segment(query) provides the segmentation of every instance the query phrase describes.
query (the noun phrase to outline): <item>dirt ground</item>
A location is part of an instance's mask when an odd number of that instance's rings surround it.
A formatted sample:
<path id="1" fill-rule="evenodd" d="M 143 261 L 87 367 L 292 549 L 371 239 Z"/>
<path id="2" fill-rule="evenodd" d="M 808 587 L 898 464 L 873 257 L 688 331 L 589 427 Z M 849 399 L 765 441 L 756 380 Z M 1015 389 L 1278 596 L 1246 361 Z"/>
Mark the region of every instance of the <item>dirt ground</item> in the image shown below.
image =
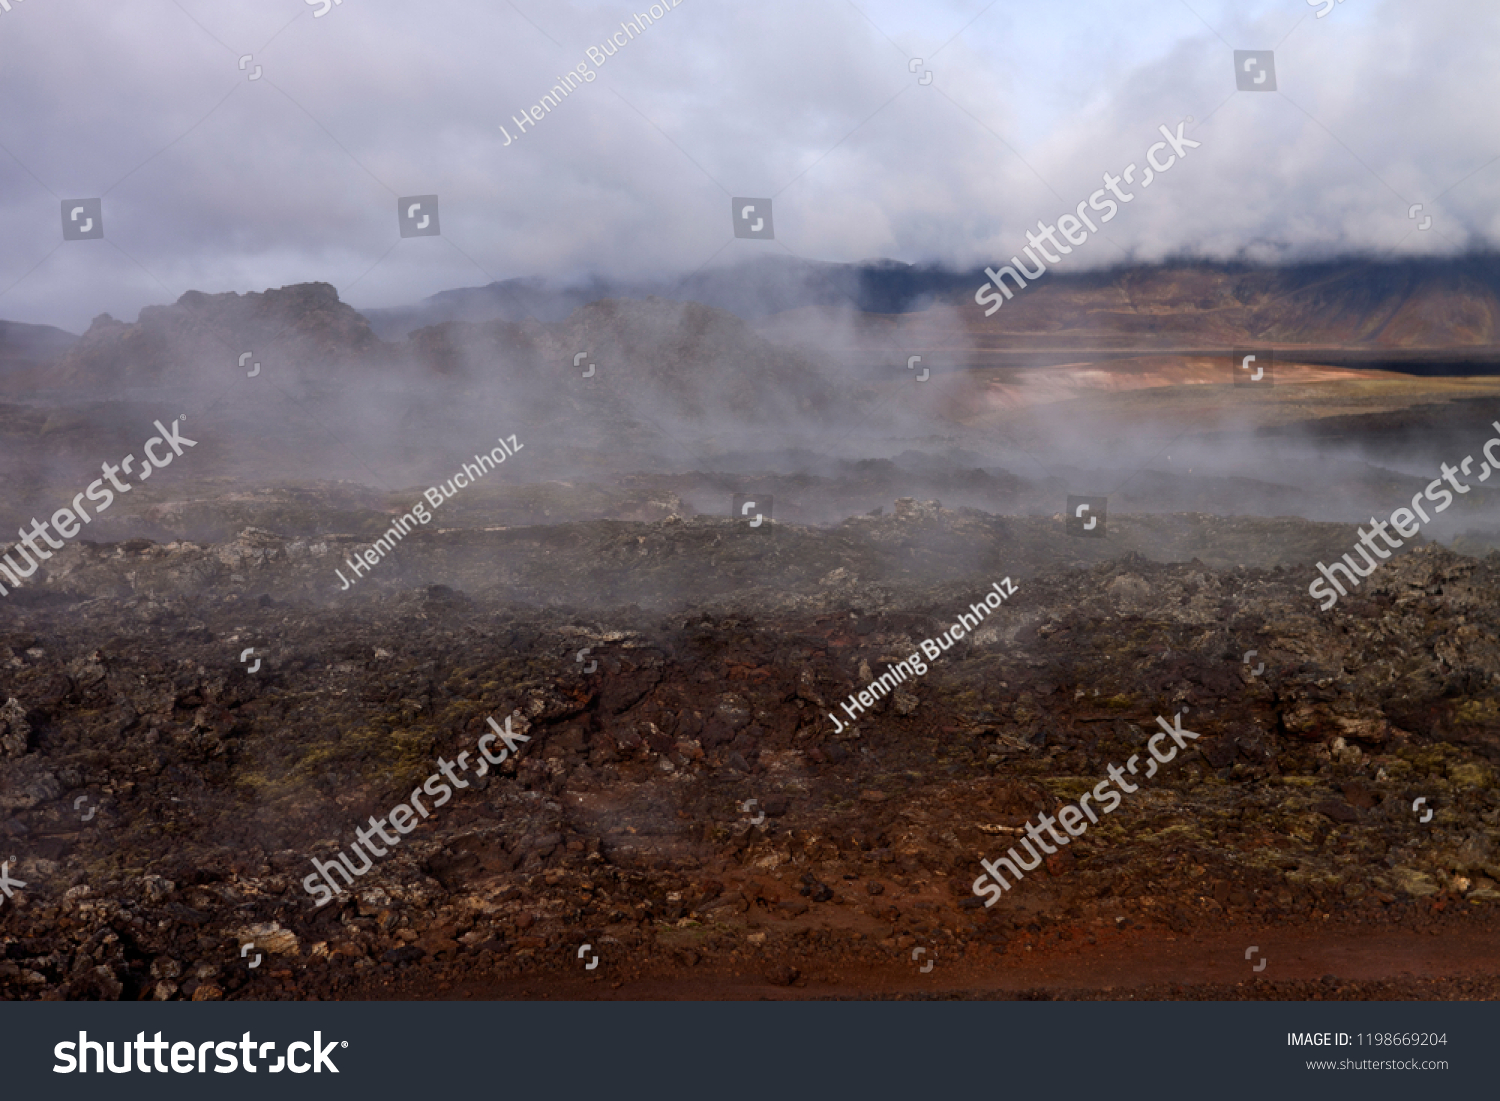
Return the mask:
<path id="1" fill-rule="evenodd" d="M 1499 562 L 1424 545 L 1397 556 L 1326 616 L 1306 594 L 1308 561 L 1351 543 L 1348 525 L 1199 515 L 1111 516 L 1109 542 L 1069 538 L 1058 521 L 906 500 L 835 526 L 753 532 L 729 519 L 676 514 L 663 487 L 664 518 L 425 530 L 345 594 L 331 572 L 366 535 L 310 537 L 251 528 L 227 540 L 77 544 L 49 563 L 50 579 L 0 603 L 0 820 L 11 876 L 26 883 L 0 911 L 0 994 L 8 998 L 1483 998 L 1496 994 L 1500 800 L 1493 777 L 1500 736 Z M 1035 816 L 1075 801 L 1175 716 L 1198 737 L 1118 808 L 986 907 L 970 885 Z M 425 819 L 330 905 L 317 906 L 303 879 L 435 772 L 508 715 L 528 740 L 520 752 Z M 938 636 L 1006 576 L 1016 591 L 979 626 L 854 722 L 832 723 L 842 701 Z"/>

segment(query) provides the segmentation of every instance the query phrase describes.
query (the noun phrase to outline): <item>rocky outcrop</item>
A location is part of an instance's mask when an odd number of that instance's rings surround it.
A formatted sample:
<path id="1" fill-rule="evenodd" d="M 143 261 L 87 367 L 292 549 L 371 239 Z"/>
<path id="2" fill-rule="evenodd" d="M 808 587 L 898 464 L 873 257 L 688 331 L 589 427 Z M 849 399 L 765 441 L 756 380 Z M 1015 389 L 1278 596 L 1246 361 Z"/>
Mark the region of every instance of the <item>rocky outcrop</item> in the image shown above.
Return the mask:
<path id="1" fill-rule="evenodd" d="M 583 943 L 605 959 L 608 980 L 745 973 L 771 988 L 804 985 L 810 972 L 906 966 L 913 948 L 1002 971 L 1034 959 L 1030 947 L 1095 943 L 1134 928 L 1153 938 L 1209 935 L 1229 922 L 1273 924 L 1281 935 L 1437 928 L 1449 918 L 1471 932 L 1495 928 L 1500 892 L 1500 704 L 1500 563 L 1424 547 L 1394 558 L 1326 616 L 1305 594 L 1305 571 L 1126 556 L 1084 563 L 1041 553 L 1062 534 L 905 500 L 890 514 L 767 537 L 712 519 L 566 525 L 513 534 L 446 530 L 400 550 L 451 571 L 446 586 L 393 582 L 337 600 L 302 592 L 298 574 L 326 570 L 327 547 L 253 528 L 220 545 L 97 547 L 50 603 L 0 604 L 0 661 L 7 687 L 0 823 L 21 889 L 0 910 L 0 997 L 197 999 L 427 995 L 579 980 Z M 1071 801 L 1144 746 L 1158 716 L 1177 714 L 1199 738 L 1112 815 L 987 910 L 970 891 L 981 855 L 1001 852 L 1028 820 Z M 490 718 L 510 716 L 525 744 L 416 826 L 328 905 L 317 906 L 304 880 L 440 766 L 473 751 Z M 1004 574 L 1018 585 L 1003 607 L 858 721 L 835 727 L 827 713 L 955 620 Z M 622 601 L 625 578 L 655 573 L 656 606 Z M 976 570 L 957 551 L 988 540 L 997 553 Z M 916 546 L 930 549 L 920 570 L 893 568 Z M 503 566 L 506 538 L 534 541 Z M 1139 521 L 1110 515 L 1112 539 Z"/>
<path id="2" fill-rule="evenodd" d="M 249 294 L 187 292 L 173 305 L 146 307 L 133 325 L 101 314 L 79 340 L 51 366 L 52 385 L 108 393 L 127 387 L 182 385 L 226 388 L 231 381 L 249 374 L 255 361 L 297 379 L 316 379 L 339 367 L 379 360 L 386 352 L 362 315 L 339 300 L 336 289 L 325 283 L 307 283 Z M 252 357 L 242 367 L 239 357 L 248 351 Z"/>

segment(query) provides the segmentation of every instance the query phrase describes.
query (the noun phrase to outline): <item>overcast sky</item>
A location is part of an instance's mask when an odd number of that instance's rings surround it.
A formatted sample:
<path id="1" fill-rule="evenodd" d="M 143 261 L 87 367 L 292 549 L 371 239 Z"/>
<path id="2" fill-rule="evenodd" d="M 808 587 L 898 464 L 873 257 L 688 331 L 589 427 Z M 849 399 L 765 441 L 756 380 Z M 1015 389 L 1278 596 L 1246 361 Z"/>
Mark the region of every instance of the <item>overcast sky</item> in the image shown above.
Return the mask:
<path id="1" fill-rule="evenodd" d="M 322 279 L 360 308 L 408 303 L 442 289 L 516 277 L 660 276 L 772 253 L 841 262 L 880 257 L 968 266 L 1006 259 L 1041 217 L 1051 223 L 1147 151 L 1164 123 L 1201 143 L 1064 262 L 1075 269 L 1178 254 L 1273 259 L 1344 253 L 1452 253 L 1490 245 L 1500 234 L 1500 5 L 1490 0 L 1342 0 L 1321 19 L 1306 0 L 995 1 L 975 0 L 684 0 L 599 66 L 588 55 L 646 4 L 584 0 L 344 0 L 318 17 L 325 0 L 11 0 L 0 29 L 0 318 L 82 329 L 101 311 L 132 321 L 142 306 L 172 301 L 187 289 L 246 291 Z M 774 197 L 775 242 L 733 239 L 730 196 Z M 1236 92 L 1233 49 L 1274 49 L 1276 93 Z M 63 242 L 61 200 L 102 197 L 105 239 Z M 442 236 L 400 238 L 397 198 L 437 193 Z M 579 64 L 598 74 L 520 137 L 515 119 Z"/>

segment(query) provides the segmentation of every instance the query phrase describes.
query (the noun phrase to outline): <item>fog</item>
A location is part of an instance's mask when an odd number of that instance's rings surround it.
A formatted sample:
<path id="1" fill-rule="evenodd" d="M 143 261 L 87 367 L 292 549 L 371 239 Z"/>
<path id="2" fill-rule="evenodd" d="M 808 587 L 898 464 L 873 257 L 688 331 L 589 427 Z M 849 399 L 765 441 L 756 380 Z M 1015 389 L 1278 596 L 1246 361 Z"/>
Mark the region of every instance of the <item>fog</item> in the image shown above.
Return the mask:
<path id="1" fill-rule="evenodd" d="M 415 8 L 395 0 L 351 0 L 321 15 L 297 0 L 137 0 L 100 9 L 84 0 L 33 1 L 0 16 L 0 91 L 10 108 L 0 120 L 0 316 L 81 331 L 101 311 L 126 319 L 188 291 L 246 291 L 324 279 L 359 307 L 401 306 L 443 290 L 524 276 L 580 287 L 596 278 L 664 280 L 765 254 L 847 262 L 876 257 L 975 268 L 1018 252 L 1027 230 L 1073 208 L 1183 119 L 1200 146 L 1066 262 L 1070 270 L 1185 255 L 1279 261 L 1323 255 L 1451 255 L 1496 241 L 1499 123 L 1483 106 L 1495 97 L 1498 11 L 1457 1 L 1356 0 L 1317 18 L 1314 6 L 1281 0 L 1125 7 L 1093 0 L 1060 9 L 939 0 L 919 5 L 766 3 L 742 10 L 683 0 L 599 66 L 588 57 L 635 9 L 594 2 L 484 6 L 440 0 Z M 596 75 L 507 147 L 501 131 L 581 62 Z M 734 195 L 774 198 L 775 241 L 733 239 L 729 206 Z M 1275 49 L 1276 93 L 1237 92 L 1231 58 L 1233 49 Z M 103 240 L 60 241 L 60 201 L 103 196 Z M 399 197 L 438 195 L 441 236 L 399 237 Z"/>

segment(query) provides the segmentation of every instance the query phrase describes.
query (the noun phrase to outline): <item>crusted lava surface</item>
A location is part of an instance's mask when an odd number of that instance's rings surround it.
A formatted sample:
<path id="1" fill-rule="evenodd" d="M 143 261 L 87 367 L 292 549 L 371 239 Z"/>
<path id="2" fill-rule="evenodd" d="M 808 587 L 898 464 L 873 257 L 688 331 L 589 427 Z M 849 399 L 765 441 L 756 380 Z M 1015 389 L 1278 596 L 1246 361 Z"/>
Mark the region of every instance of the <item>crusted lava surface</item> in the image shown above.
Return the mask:
<path id="1" fill-rule="evenodd" d="M 344 593 L 332 573 L 371 533 L 300 535 L 282 505 L 220 499 L 215 508 L 259 523 L 224 539 L 75 543 L 49 563 L 46 577 L 0 601 L 0 851 L 18 887 L 0 908 L 0 998 L 217 999 L 408 997 L 1466 998 L 1500 995 L 1497 754 L 1500 750 L 1500 562 L 1422 544 L 1395 556 L 1327 614 L 1306 593 L 1311 563 L 1353 544 L 1349 525 L 1199 515 L 1111 515 L 1109 541 L 1068 538 L 1060 521 L 901 499 L 894 509 L 820 528 L 773 522 L 758 529 L 682 509 L 676 487 L 632 496 L 621 518 L 422 528 Z M 1072 803 L 1145 747 L 1162 717 L 1198 735 L 1170 763 L 987 908 L 970 885 L 1036 815 Z M 521 751 L 438 806 L 327 905 L 318 906 L 303 881 L 425 781 L 509 716 Z M 1016 591 L 974 629 L 853 722 L 840 704 L 944 631 L 1007 577 Z"/>

